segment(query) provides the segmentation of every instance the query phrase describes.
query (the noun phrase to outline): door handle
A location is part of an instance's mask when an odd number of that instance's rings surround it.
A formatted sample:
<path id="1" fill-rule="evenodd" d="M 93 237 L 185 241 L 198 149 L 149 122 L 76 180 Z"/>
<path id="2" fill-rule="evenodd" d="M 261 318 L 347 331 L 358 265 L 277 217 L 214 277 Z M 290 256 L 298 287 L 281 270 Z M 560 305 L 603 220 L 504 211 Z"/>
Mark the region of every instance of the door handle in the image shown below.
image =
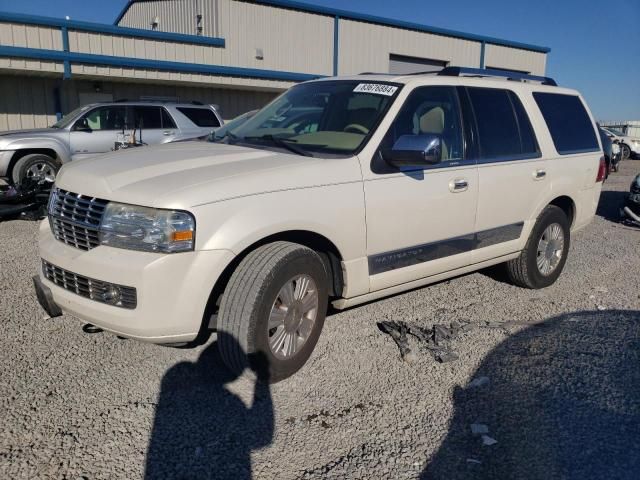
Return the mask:
<path id="1" fill-rule="evenodd" d="M 165 130 L 163 133 L 164 136 L 169 136 L 174 135 L 174 132 L 169 130 Z"/>
<path id="2" fill-rule="evenodd" d="M 465 179 L 454 179 L 456 180 L 452 180 L 449 184 L 449 187 L 450 191 L 454 193 L 458 193 L 466 191 L 468 188 L 468 181 Z"/>
<path id="3" fill-rule="evenodd" d="M 533 175 L 535 180 L 541 180 L 545 178 L 546 176 L 546 171 L 542 169 L 539 169 L 535 171 L 534 170 Z"/>

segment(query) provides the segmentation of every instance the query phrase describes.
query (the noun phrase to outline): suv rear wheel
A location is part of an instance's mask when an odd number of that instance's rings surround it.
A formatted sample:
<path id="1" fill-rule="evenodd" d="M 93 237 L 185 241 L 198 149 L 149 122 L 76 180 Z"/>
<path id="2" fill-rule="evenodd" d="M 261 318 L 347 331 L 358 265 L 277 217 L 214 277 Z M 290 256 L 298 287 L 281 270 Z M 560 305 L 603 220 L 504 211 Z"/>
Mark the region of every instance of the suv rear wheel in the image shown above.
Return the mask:
<path id="1" fill-rule="evenodd" d="M 53 183 L 61 164 L 58 160 L 44 154 L 35 153 L 26 155 L 19 159 L 14 166 L 12 172 L 12 179 L 15 185 L 22 184 L 25 180 L 30 179 L 37 181 L 45 181 Z"/>
<path id="2" fill-rule="evenodd" d="M 620 145 L 621 151 L 622 153 L 621 154 L 622 160 L 625 160 L 630 158 L 631 154 L 631 150 L 629 146 L 623 143 L 621 144 Z"/>
<path id="3" fill-rule="evenodd" d="M 310 356 L 318 340 L 324 323 L 328 301 L 327 274 L 322 260 L 315 251 L 297 244 L 286 242 L 275 242 L 257 248 L 242 260 L 232 275 L 223 296 L 218 317 L 218 344 L 221 357 L 227 366 L 237 374 L 241 374 L 247 367 L 254 371 L 260 380 L 275 383 L 292 375 L 304 365 Z"/>
<path id="4" fill-rule="evenodd" d="M 525 288 L 538 289 L 549 286 L 555 282 L 561 273 L 565 264 L 570 245 L 570 227 L 568 219 L 564 211 L 557 206 L 548 205 L 539 216 L 524 249 L 518 258 L 510 261 L 506 264 L 508 276 L 512 283 Z"/>

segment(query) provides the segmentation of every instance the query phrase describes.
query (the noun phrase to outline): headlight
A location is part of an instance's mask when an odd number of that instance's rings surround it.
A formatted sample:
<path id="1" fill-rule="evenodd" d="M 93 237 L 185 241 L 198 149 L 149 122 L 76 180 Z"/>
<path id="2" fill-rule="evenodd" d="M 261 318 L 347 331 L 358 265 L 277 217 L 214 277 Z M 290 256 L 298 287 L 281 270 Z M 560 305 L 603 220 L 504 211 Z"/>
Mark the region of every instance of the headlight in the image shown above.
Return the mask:
<path id="1" fill-rule="evenodd" d="M 181 211 L 163 210 L 111 202 L 106 207 L 100 227 L 100 239 L 102 244 L 114 247 L 152 252 L 161 252 L 168 253 L 190 251 L 194 249 L 195 241 L 195 220 L 191 214 Z"/>

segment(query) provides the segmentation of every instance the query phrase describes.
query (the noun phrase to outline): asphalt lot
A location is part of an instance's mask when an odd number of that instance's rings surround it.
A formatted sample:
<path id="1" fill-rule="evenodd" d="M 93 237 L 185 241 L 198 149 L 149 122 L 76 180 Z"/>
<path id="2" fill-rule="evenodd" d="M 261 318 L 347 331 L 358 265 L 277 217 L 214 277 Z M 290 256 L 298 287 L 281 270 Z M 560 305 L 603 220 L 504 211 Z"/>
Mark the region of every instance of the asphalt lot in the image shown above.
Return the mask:
<path id="1" fill-rule="evenodd" d="M 47 320 L 32 291 L 31 276 L 38 270 L 36 223 L 17 220 L 0 224 L 0 478 L 124 478 L 239 478 L 282 479 L 305 478 L 469 478 L 594 479 L 637 478 L 640 463 L 640 230 L 617 223 L 617 207 L 635 174 L 640 172 L 640 161 L 629 160 L 606 182 L 595 222 L 574 236 L 565 272 L 553 287 L 536 292 L 507 285 L 496 271 L 475 273 L 329 316 L 315 353 L 301 373 L 270 388 L 232 377 L 220 364 L 214 336 L 207 345 L 193 349 L 175 349 L 122 340 L 108 334 L 85 335 L 78 320 L 67 316 Z M 426 327 L 458 321 L 469 322 L 471 328 L 451 342 L 460 359 L 442 365 L 416 346 L 416 360 L 409 364 L 400 359 L 395 343 L 375 325 L 384 320 L 402 320 Z M 471 433 L 471 423 L 487 427 L 490 446 Z M 469 382 L 487 376 L 488 384 L 474 387 Z"/>

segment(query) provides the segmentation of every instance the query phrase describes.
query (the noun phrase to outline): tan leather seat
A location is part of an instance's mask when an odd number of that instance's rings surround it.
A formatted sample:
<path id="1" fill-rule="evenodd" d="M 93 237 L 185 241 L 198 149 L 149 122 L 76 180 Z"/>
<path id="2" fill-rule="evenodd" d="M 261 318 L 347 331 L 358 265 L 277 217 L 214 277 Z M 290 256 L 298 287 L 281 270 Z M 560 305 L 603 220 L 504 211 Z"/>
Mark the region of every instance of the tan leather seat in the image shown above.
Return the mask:
<path id="1" fill-rule="evenodd" d="M 433 107 L 425 113 L 419 118 L 419 126 L 421 134 L 433 134 L 441 137 L 442 159 L 449 159 L 448 149 L 443 137 L 445 126 L 445 111 L 440 107 Z"/>

